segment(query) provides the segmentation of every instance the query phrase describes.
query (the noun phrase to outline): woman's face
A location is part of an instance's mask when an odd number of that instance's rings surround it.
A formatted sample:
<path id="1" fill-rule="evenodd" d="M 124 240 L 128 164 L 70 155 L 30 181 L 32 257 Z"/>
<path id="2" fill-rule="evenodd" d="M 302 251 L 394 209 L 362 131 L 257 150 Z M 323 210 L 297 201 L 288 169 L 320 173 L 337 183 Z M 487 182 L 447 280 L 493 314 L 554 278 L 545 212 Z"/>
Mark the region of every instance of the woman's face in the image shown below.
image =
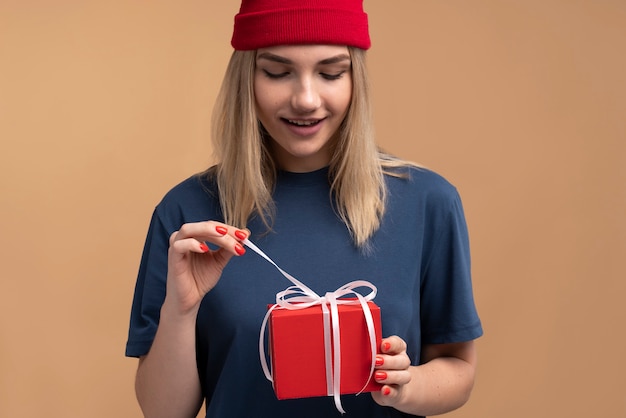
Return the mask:
<path id="1" fill-rule="evenodd" d="M 328 165 L 331 158 L 331 140 L 345 117 L 351 100 L 352 88 L 351 62 L 348 48 L 344 46 L 313 45 L 279 46 L 259 49 L 256 55 L 256 66 L 254 78 L 254 90 L 258 118 L 273 140 L 271 150 L 281 169 L 294 172 L 307 172 L 316 170 Z"/>

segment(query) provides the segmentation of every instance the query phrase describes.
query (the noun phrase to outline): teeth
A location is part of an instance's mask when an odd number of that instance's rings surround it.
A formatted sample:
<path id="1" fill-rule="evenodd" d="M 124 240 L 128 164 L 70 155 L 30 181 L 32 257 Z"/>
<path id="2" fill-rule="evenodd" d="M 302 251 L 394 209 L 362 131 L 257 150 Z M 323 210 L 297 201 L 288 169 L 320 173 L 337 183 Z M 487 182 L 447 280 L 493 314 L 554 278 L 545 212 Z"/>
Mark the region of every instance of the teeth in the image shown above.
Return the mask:
<path id="1" fill-rule="evenodd" d="M 292 120 L 288 120 L 289 123 L 294 124 L 300 126 L 311 126 L 316 124 L 320 121 L 310 121 Z"/>

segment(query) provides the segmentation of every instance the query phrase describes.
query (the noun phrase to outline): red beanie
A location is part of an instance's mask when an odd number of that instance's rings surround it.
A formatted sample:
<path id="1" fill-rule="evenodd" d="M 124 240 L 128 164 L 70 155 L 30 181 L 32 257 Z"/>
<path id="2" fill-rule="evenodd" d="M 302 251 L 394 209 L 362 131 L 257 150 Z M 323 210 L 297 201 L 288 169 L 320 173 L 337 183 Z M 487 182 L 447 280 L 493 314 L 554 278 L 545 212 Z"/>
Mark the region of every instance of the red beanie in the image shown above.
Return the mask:
<path id="1" fill-rule="evenodd" d="M 231 43 L 236 50 L 252 50 L 268 46 L 299 44 L 328 44 L 352 46 L 367 50 L 371 45 L 368 29 L 368 18 L 362 7 L 363 0 L 242 0 L 240 11 L 235 17 L 234 30 Z"/>

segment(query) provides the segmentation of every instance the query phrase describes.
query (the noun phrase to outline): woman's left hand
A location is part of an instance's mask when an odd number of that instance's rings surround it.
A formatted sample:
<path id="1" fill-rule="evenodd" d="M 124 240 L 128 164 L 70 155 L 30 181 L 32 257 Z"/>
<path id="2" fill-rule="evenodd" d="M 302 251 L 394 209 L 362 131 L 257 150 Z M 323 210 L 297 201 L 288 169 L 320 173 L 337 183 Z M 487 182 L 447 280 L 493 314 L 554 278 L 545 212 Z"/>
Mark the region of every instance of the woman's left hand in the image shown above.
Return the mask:
<path id="1" fill-rule="evenodd" d="M 383 385 L 380 391 L 370 393 L 375 402 L 384 406 L 394 406 L 402 397 L 402 393 L 405 385 L 411 381 L 411 374 L 409 370 L 410 364 L 410 360 L 406 352 L 407 345 L 405 341 L 397 336 L 391 336 L 382 340 L 381 345 L 381 351 L 376 358 L 376 368 L 374 372 L 374 377 L 377 382 Z"/>

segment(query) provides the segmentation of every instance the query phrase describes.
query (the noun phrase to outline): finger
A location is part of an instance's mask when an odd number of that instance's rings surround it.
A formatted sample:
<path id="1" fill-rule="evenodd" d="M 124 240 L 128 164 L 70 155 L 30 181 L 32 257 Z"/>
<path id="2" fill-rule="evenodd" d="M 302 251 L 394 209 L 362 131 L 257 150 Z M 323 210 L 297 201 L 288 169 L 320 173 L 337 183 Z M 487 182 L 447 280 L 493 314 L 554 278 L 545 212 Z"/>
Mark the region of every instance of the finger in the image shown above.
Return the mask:
<path id="1" fill-rule="evenodd" d="M 234 231 L 234 235 L 238 240 L 242 241 L 248 238 L 250 234 L 249 230 L 245 229 L 237 229 Z"/>
<path id="2" fill-rule="evenodd" d="M 240 241 L 244 240 L 250 236 L 250 230 L 246 228 L 240 229 L 226 224 L 213 221 L 209 221 L 215 223 L 215 228 L 218 233 L 223 236 L 228 235 Z"/>
<path id="3" fill-rule="evenodd" d="M 400 352 L 402 353 L 394 354 L 377 354 L 375 361 L 376 370 L 403 370 L 408 369 L 411 363 L 409 358 L 405 351 Z"/>
<path id="4" fill-rule="evenodd" d="M 179 231 L 175 231 L 170 235 L 169 242 L 169 246 L 170 246 L 175 242 L 177 237 L 179 233 Z"/>
<path id="5" fill-rule="evenodd" d="M 182 239 L 194 237 L 202 241 L 206 241 L 213 242 L 218 245 L 221 239 L 228 236 L 229 227 L 227 225 L 214 221 L 206 221 L 202 222 L 196 222 L 183 224 L 176 235 L 175 239 Z"/>
<path id="6" fill-rule="evenodd" d="M 403 339 L 399 337 L 394 335 L 386 338 L 382 340 L 381 345 L 381 352 L 387 354 L 398 354 L 406 351 L 407 347 L 406 343 Z"/>
<path id="7" fill-rule="evenodd" d="M 213 221 L 208 221 L 215 225 L 215 230 L 220 236 L 225 237 L 231 237 L 240 242 L 244 241 L 246 239 L 250 236 L 250 231 L 246 228 L 242 229 L 231 226 L 226 224 Z"/>
<path id="8" fill-rule="evenodd" d="M 407 370 L 377 370 L 374 374 L 375 381 L 381 384 L 392 385 L 402 385 L 406 384 L 410 382 L 411 378 L 410 372 Z"/>
<path id="9" fill-rule="evenodd" d="M 235 242 L 233 248 L 236 255 L 242 255 L 246 252 L 245 248 L 242 243 L 245 240 L 250 236 L 250 231 L 247 229 L 241 229 L 231 226 L 224 224 L 217 224 L 216 229 L 224 238 L 229 237 L 233 238 L 238 242 Z"/>
<path id="10" fill-rule="evenodd" d="M 182 241 L 188 239 L 194 239 L 198 241 L 202 252 L 208 252 L 208 247 L 205 248 L 201 245 L 206 241 L 226 249 L 233 254 L 242 256 L 245 252 L 245 248 L 238 242 L 244 239 L 249 235 L 244 231 L 225 224 L 214 221 L 206 221 L 202 222 L 188 223 L 181 226 L 179 230 L 171 235 L 170 240 L 170 246 L 174 245 L 176 241 Z M 192 246 L 184 245 L 177 246 L 178 251 L 192 250 Z"/>
<path id="11" fill-rule="evenodd" d="M 396 402 L 399 395 L 399 391 L 398 387 L 390 385 L 383 385 L 379 391 L 371 392 L 371 396 L 376 403 L 383 406 L 393 406 Z"/>
<path id="12" fill-rule="evenodd" d="M 194 238 L 188 238 L 186 239 L 173 240 L 170 246 L 170 250 L 175 253 L 181 255 L 189 252 L 198 253 L 206 253 L 210 250 L 206 243 L 199 241 Z"/>

